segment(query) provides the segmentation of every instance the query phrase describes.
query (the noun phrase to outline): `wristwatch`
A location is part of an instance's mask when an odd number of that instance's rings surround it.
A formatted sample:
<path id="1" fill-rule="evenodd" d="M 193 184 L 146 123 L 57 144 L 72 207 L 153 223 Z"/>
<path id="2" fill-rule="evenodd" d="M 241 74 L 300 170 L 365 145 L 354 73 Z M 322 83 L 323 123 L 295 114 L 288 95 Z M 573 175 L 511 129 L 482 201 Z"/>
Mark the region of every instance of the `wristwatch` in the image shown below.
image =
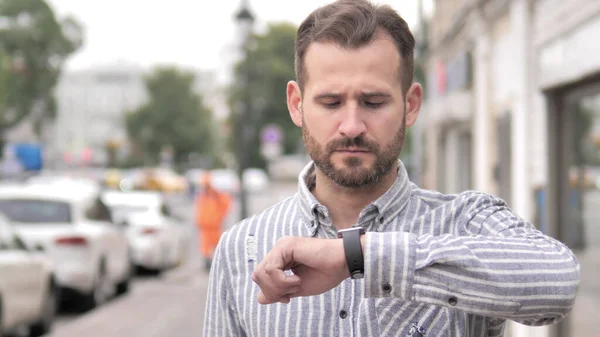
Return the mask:
<path id="1" fill-rule="evenodd" d="M 339 238 L 343 238 L 343 244 L 348 268 L 352 279 L 362 279 L 364 276 L 364 259 L 362 251 L 360 236 L 365 233 L 363 227 L 350 227 L 352 228 L 338 230 L 337 234 Z"/>

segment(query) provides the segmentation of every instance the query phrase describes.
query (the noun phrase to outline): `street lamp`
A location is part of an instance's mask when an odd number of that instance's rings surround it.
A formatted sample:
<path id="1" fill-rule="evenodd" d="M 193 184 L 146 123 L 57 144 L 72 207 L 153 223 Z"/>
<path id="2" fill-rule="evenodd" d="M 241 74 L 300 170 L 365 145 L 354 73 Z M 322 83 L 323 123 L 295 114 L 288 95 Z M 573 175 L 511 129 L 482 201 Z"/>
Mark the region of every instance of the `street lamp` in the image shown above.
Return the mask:
<path id="1" fill-rule="evenodd" d="M 242 48 L 248 40 L 248 38 L 252 32 L 255 19 L 254 15 L 251 12 L 249 8 L 248 1 L 246 0 L 242 0 L 240 8 L 236 14 L 235 19 L 239 29 L 238 33 L 240 38 Z"/>
<path id="2" fill-rule="evenodd" d="M 240 81 L 243 88 L 239 103 L 236 107 L 233 118 L 234 126 L 234 140 L 237 165 L 237 171 L 240 183 L 240 215 L 242 219 L 248 217 L 247 194 L 243 178 L 243 174 L 249 163 L 249 151 L 248 147 L 252 139 L 254 124 L 250 119 L 251 115 L 251 98 L 247 89 L 250 84 L 250 74 L 247 63 L 243 68 Z M 236 14 L 235 18 L 238 28 L 238 37 L 240 45 L 241 55 L 242 60 L 247 55 L 249 38 L 251 36 L 255 19 L 249 8 L 247 0 L 242 0 L 240 8 Z"/>

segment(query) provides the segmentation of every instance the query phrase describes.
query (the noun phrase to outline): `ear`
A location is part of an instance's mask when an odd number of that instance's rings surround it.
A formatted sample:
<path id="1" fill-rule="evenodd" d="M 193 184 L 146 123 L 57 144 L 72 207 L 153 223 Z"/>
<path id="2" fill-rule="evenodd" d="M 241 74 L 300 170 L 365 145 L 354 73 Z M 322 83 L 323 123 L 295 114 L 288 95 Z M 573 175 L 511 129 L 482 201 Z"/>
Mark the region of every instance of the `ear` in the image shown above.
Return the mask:
<path id="1" fill-rule="evenodd" d="M 295 81 L 290 81 L 287 85 L 287 91 L 286 89 L 287 97 L 287 104 L 290 115 L 293 122 L 297 127 L 302 127 L 302 120 L 303 122 L 302 113 L 302 94 L 300 89 L 298 85 Z"/>
<path id="2" fill-rule="evenodd" d="M 407 92 L 405 101 L 406 107 L 406 126 L 411 127 L 416 121 L 419 114 L 422 102 L 423 96 L 423 91 L 421 85 L 418 83 L 413 83 Z"/>

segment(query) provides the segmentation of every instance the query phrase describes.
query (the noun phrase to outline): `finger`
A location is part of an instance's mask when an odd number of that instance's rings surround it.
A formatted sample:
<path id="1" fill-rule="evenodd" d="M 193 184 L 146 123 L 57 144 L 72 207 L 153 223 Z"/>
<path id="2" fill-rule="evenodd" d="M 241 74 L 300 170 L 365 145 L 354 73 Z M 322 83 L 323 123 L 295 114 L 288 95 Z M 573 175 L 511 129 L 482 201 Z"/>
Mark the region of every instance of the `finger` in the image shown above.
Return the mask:
<path id="1" fill-rule="evenodd" d="M 301 282 L 301 280 L 299 276 L 295 275 L 287 275 L 286 273 L 285 278 L 285 282 L 287 287 L 292 286 L 296 286 L 300 284 Z"/>
<path id="2" fill-rule="evenodd" d="M 291 299 L 289 296 L 283 296 L 279 301 L 279 303 L 288 304 L 290 303 Z"/>
<path id="3" fill-rule="evenodd" d="M 281 303 L 287 304 L 290 303 L 291 299 L 295 297 L 296 297 L 300 296 L 295 294 L 300 294 L 301 290 L 300 286 L 294 286 L 296 287 L 289 288 L 286 292 L 279 300 L 280 304 Z"/>
<path id="4" fill-rule="evenodd" d="M 268 276 L 275 287 L 280 288 L 287 288 L 291 286 L 297 286 L 300 282 L 300 278 L 296 275 L 290 274 L 288 276 L 284 270 L 271 264 L 265 265 L 265 272 Z"/>
<path id="5" fill-rule="evenodd" d="M 280 301 L 281 297 L 273 298 L 275 297 L 268 296 L 262 291 L 260 291 L 257 297 L 258 303 L 264 305 L 276 303 Z"/>
<path id="6" fill-rule="evenodd" d="M 267 279 L 263 282 L 259 281 L 260 292 L 258 298 L 258 302 L 262 304 L 269 304 L 279 302 L 284 297 L 288 297 L 292 294 L 297 293 L 300 289 L 298 285 L 294 284 L 289 285 L 285 287 L 277 287 L 271 281 Z"/>
<path id="7" fill-rule="evenodd" d="M 286 291 L 286 292 L 284 296 L 293 297 L 293 296 L 301 291 L 301 288 L 298 286 L 290 288 Z"/>
<path id="8" fill-rule="evenodd" d="M 261 304 L 269 304 L 277 302 L 279 298 L 283 295 L 283 292 L 275 287 L 273 285 L 269 278 L 267 274 L 261 273 L 263 274 L 253 274 L 253 281 L 259 286 L 260 290 L 258 296 L 258 302 Z"/>
<path id="9" fill-rule="evenodd" d="M 258 297 L 258 302 L 261 304 L 267 304 L 276 303 L 285 293 L 285 291 L 279 287 L 275 286 L 271 279 L 269 275 L 265 273 L 258 273 L 254 272 L 252 276 L 253 281 L 259 286 L 260 290 Z"/>

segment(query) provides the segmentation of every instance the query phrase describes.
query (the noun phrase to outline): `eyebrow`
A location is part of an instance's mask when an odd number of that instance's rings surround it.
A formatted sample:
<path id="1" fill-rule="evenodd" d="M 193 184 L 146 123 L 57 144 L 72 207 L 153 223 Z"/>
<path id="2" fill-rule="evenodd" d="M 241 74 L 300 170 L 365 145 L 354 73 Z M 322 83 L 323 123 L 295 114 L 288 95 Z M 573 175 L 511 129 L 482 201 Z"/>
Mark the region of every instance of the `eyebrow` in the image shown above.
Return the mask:
<path id="1" fill-rule="evenodd" d="M 388 98 L 392 96 L 388 93 L 375 91 L 376 92 L 365 92 L 360 95 L 361 98 Z"/>
<path id="2" fill-rule="evenodd" d="M 315 100 L 328 99 L 339 99 L 341 95 L 342 94 L 330 93 L 321 93 L 323 94 L 316 95 L 314 98 Z"/>
<path id="3" fill-rule="evenodd" d="M 383 92 L 375 91 L 373 92 L 367 92 L 361 93 L 359 97 L 362 99 L 369 98 L 387 98 L 391 97 L 391 94 Z M 323 93 L 315 96 L 314 97 L 315 100 L 328 99 L 338 99 L 343 95 L 336 93 Z"/>

